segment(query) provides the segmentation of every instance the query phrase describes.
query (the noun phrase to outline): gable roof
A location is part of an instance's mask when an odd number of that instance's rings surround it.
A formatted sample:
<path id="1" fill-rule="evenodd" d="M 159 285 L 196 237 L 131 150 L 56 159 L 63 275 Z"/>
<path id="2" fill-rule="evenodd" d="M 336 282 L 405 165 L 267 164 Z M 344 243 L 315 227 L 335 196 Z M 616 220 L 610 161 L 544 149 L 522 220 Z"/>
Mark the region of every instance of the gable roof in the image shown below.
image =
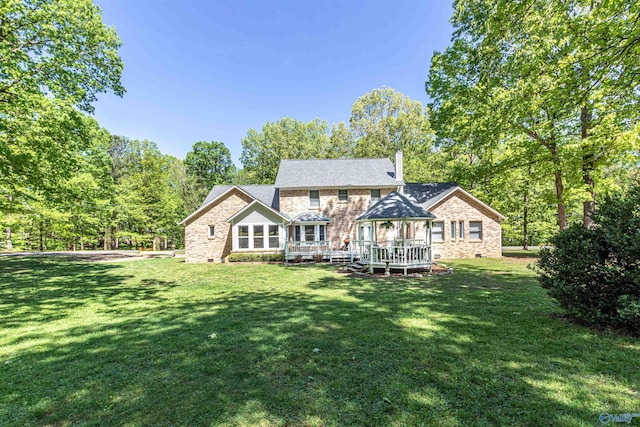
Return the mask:
<path id="1" fill-rule="evenodd" d="M 404 193 L 408 198 L 425 209 L 429 209 L 456 192 L 460 192 L 473 200 L 494 214 L 503 221 L 506 217 L 494 209 L 490 206 L 466 191 L 453 182 L 446 183 L 409 183 L 404 185 Z"/>
<path id="2" fill-rule="evenodd" d="M 199 209 L 203 207 L 233 187 L 237 187 L 255 199 L 259 200 L 264 204 L 275 209 L 279 209 L 279 190 L 272 185 L 240 185 L 236 186 L 232 185 L 216 185 L 211 190 L 201 205 Z"/>
<path id="3" fill-rule="evenodd" d="M 276 188 L 331 188 L 366 187 L 393 187 L 403 184 L 395 179 L 395 170 L 391 161 L 387 158 L 381 159 L 334 159 L 312 160 L 281 160 L 275 184 Z"/>
<path id="4" fill-rule="evenodd" d="M 215 201 L 235 188 L 255 200 L 258 200 L 262 204 L 270 209 L 276 211 L 279 215 L 283 215 L 279 212 L 279 191 L 272 185 L 244 185 L 240 186 L 232 185 L 217 185 L 212 188 L 205 200 L 199 208 L 180 222 L 179 224 L 184 224 L 190 219 L 194 217 L 209 206 Z"/>
<path id="5" fill-rule="evenodd" d="M 363 214 L 356 218 L 356 221 L 387 220 L 414 219 L 435 219 L 435 216 L 422 207 L 415 204 L 405 196 L 395 191 L 393 191 L 383 198 L 370 208 Z"/>
<path id="6" fill-rule="evenodd" d="M 255 209 L 256 206 L 261 206 L 265 207 L 269 211 L 274 213 L 274 214 L 287 221 L 291 220 L 287 215 L 266 205 L 261 201 L 256 199 L 237 212 L 232 215 L 232 216 L 228 218 L 226 222 L 231 222 L 237 217 L 250 210 Z"/>

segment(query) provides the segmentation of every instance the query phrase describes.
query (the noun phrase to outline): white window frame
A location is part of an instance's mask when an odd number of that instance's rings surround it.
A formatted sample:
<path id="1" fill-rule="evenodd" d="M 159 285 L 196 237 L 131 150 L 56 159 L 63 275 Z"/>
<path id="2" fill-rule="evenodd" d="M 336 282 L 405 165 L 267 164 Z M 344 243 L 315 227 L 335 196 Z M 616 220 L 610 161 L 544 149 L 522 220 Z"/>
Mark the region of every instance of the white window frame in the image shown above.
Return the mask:
<path id="1" fill-rule="evenodd" d="M 338 202 L 345 203 L 349 201 L 349 190 L 347 189 L 339 189 L 338 192 Z M 345 194 L 346 196 L 343 198 L 341 198 L 341 194 Z"/>
<path id="2" fill-rule="evenodd" d="M 444 242 L 445 230 L 445 222 L 443 221 L 433 221 L 432 223 L 432 227 L 431 231 L 432 235 L 432 241 L 435 242 Z M 438 238 L 436 233 L 435 232 L 436 228 L 436 224 L 440 224 L 441 226 L 441 236 L 442 237 Z"/>
<path id="3" fill-rule="evenodd" d="M 314 227 L 314 241 L 327 241 L 327 223 L 309 223 L 307 224 L 298 224 L 294 225 L 293 236 L 293 241 L 300 242 L 306 242 L 306 236 L 305 227 L 310 226 Z M 324 227 L 324 239 L 320 239 L 321 233 L 320 234 L 321 227 Z M 295 240 L 295 236 L 299 233 L 295 230 L 299 230 L 300 240 Z"/>
<path id="4" fill-rule="evenodd" d="M 457 221 L 450 221 L 450 235 L 451 241 L 456 241 L 457 239 Z"/>
<path id="5" fill-rule="evenodd" d="M 378 202 L 381 198 L 381 190 L 379 189 L 371 189 L 370 192 L 371 205 L 373 205 Z M 374 196 L 374 191 L 377 191 L 377 196 Z"/>
<path id="6" fill-rule="evenodd" d="M 277 249 L 281 249 L 283 240 L 283 228 L 281 225 L 272 223 L 242 223 L 233 225 L 233 232 L 232 251 L 264 251 Z M 254 227 L 261 226 L 263 227 L 263 248 L 254 248 Z M 239 227 L 248 226 L 248 248 L 240 248 L 239 243 Z M 270 246 L 269 226 L 278 226 L 278 247 L 273 247 Z"/>
<path id="7" fill-rule="evenodd" d="M 458 238 L 460 241 L 464 241 L 464 221 L 460 220 L 458 224 Z"/>
<path id="8" fill-rule="evenodd" d="M 484 235 L 483 228 L 483 222 L 480 220 L 472 220 L 474 221 L 469 221 L 469 240 L 472 242 L 482 242 L 483 240 L 483 233 Z M 474 224 L 479 224 L 479 229 L 478 231 L 474 231 Z M 474 235 L 479 232 L 479 238 L 475 238 Z"/>
<path id="9" fill-rule="evenodd" d="M 211 239 L 215 238 L 215 225 L 208 225 L 208 238 Z"/>
<path id="10" fill-rule="evenodd" d="M 319 208 L 320 206 L 320 191 L 318 190 L 309 190 L 309 204 L 310 208 Z M 316 198 L 312 197 L 312 193 L 315 193 L 313 192 L 317 193 L 318 197 Z"/>

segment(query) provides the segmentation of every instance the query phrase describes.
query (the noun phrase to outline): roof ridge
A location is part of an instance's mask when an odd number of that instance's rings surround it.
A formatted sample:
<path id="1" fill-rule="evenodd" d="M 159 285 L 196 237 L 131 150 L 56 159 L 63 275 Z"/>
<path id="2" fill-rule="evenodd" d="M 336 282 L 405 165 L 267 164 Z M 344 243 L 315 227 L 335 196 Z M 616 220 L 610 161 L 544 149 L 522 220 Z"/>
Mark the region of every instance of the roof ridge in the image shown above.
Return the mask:
<path id="1" fill-rule="evenodd" d="M 374 158 L 369 157 L 365 158 L 335 158 L 313 159 L 281 159 L 281 162 L 286 161 L 338 161 L 369 160 L 387 160 L 391 161 L 391 159 L 387 157 L 378 157 Z"/>

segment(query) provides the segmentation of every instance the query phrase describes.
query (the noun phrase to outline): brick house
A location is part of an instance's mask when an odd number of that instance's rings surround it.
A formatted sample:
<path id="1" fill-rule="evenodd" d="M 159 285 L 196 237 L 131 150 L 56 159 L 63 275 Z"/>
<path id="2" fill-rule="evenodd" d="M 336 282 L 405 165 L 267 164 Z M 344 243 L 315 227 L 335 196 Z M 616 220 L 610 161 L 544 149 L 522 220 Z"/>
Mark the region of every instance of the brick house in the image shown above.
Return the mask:
<path id="1" fill-rule="evenodd" d="M 502 215 L 454 183 L 405 183 L 402 178 L 402 155 L 400 151 L 396 154 L 395 165 L 388 159 L 281 160 L 275 185 L 216 185 L 198 209 L 182 221 L 185 227 L 186 262 L 220 262 L 231 253 L 250 252 L 283 253 L 289 257 L 319 253 L 329 258 L 348 251 L 353 256 L 366 258 L 373 247 L 393 247 L 402 244 L 429 248 L 419 253 L 428 255 L 428 263 L 432 258 L 501 257 L 501 227 Z M 395 216 L 404 211 L 411 212 L 411 218 Z M 397 246 L 394 253 L 401 249 L 407 254 L 405 246 Z M 344 246 L 347 238 L 351 245 Z"/>

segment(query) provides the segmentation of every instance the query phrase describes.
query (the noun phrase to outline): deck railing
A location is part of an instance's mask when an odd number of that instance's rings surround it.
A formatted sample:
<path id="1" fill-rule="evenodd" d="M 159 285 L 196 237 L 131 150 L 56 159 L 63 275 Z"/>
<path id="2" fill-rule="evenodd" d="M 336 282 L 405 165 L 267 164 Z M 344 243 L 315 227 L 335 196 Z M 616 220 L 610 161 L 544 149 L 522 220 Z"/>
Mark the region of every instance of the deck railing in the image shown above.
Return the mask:
<path id="1" fill-rule="evenodd" d="M 431 263 L 431 247 L 427 246 L 425 240 L 416 239 L 406 240 L 406 247 L 402 240 L 388 241 L 393 245 L 371 245 L 371 241 L 356 241 L 354 247 L 354 252 L 358 249 L 360 260 L 375 265 L 385 265 L 389 262 L 389 265 L 406 266 L 424 266 Z"/>
<path id="2" fill-rule="evenodd" d="M 426 246 L 375 246 L 372 251 L 371 263 L 376 264 L 384 264 L 408 266 L 415 265 L 424 265 L 430 263 L 430 248 Z"/>
<path id="3" fill-rule="evenodd" d="M 330 252 L 330 241 L 289 241 L 285 243 L 285 255 L 310 254 L 322 254 Z"/>

